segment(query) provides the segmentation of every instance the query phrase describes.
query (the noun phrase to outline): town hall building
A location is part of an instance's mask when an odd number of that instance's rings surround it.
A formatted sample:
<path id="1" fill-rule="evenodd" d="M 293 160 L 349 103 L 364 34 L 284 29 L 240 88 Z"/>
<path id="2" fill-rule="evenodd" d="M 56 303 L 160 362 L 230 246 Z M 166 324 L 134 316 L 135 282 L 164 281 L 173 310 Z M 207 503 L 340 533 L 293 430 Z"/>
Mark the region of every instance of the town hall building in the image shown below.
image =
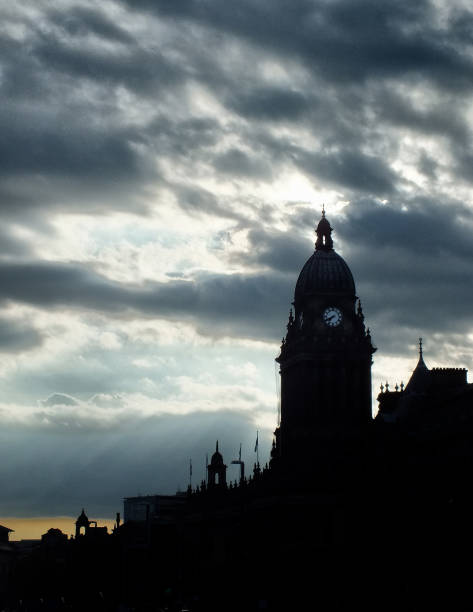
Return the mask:
<path id="1" fill-rule="evenodd" d="M 257 610 L 280 611 L 316 610 L 340 612 L 357 609 L 379 611 L 473 610 L 473 491 L 473 385 L 468 383 L 466 369 L 427 367 L 420 342 L 418 363 L 405 386 L 382 384 L 378 398 L 378 411 L 373 419 L 371 374 L 374 346 L 350 268 L 334 248 L 331 225 L 324 212 L 316 228 L 315 249 L 302 268 L 295 285 L 294 298 L 277 362 L 280 368 L 281 390 L 280 421 L 276 427 L 270 457 L 261 466 L 258 460 L 246 477 L 242 459 L 239 482 L 228 482 L 224 455 L 217 442 L 207 467 L 206 478 L 196 486 L 174 496 L 150 495 L 125 498 L 125 520 L 109 536 L 82 512 L 76 523 L 77 538 L 68 544 L 61 573 L 75 588 L 83 568 L 100 567 L 86 583 L 100 592 L 103 601 L 125 602 L 128 607 L 147 609 L 166 606 L 177 610 L 233 612 Z M 17 584 L 26 583 L 18 574 Z"/>
<path id="2" fill-rule="evenodd" d="M 223 599 L 238 575 L 238 594 L 232 597 L 235 610 L 248 609 L 248 602 L 264 601 L 273 610 L 301 609 L 348 610 L 358 607 L 368 610 L 448 610 L 473 608 L 473 594 L 468 577 L 473 570 L 470 552 L 473 547 L 473 528 L 469 517 L 473 511 L 473 385 L 468 384 L 466 369 L 426 367 L 420 343 L 419 362 L 405 387 L 382 387 L 376 419 L 372 417 L 371 366 L 375 349 L 349 266 L 334 248 L 331 226 L 324 211 L 316 229 L 315 250 L 302 268 L 295 286 L 294 299 L 278 361 L 281 379 L 281 415 L 267 466 L 254 465 L 253 474 L 233 486 L 226 483 L 224 458 L 217 449 L 209 465 L 207 480 L 190 492 L 179 522 L 183 557 L 182 574 L 189 589 L 204 593 L 210 602 Z"/>

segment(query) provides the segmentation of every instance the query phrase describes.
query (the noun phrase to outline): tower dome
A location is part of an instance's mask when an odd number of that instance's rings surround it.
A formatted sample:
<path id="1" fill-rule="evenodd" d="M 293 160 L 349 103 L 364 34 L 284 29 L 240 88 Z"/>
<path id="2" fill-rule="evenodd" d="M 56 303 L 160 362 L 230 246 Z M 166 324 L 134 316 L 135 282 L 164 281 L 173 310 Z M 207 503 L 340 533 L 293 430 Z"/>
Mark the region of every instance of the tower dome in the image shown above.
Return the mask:
<path id="1" fill-rule="evenodd" d="M 315 251 L 302 268 L 297 281 L 295 291 L 295 300 L 297 301 L 309 295 L 329 293 L 355 295 L 355 284 L 351 271 L 343 258 L 334 251 L 331 235 L 332 229 L 323 210 L 322 217 L 316 229 L 317 240 L 315 246 Z"/>
<path id="2" fill-rule="evenodd" d="M 211 459 L 211 464 L 212 466 L 216 466 L 223 465 L 223 458 L 218 448 L 218 440 L 216 443 L 216 450 L 212 456 Z"/>

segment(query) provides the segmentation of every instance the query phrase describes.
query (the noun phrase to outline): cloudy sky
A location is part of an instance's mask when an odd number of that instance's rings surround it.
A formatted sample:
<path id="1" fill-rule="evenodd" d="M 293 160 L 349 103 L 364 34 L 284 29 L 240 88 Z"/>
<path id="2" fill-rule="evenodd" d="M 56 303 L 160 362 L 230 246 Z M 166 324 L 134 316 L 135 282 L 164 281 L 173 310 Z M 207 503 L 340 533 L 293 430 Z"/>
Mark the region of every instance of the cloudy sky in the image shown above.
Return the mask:
<path id="1" fill-rule="evenodd" d="M 257 428 L 264 457 L 276 422 L 277 396 L 274 360 L 283 334 L 297 274 L 313 250 L 314 228 L 324 202 L 334 231 L 335 248 L 350 263 L 375 345 L 374 388 L 384 381 L 406 381 L 416 361 L 416 338 L 424 336 L 427 364 L 473 367 L 472 275 L 473 183 L 473 14 L 467 1 L 242 0 L 232 3 L 215 0 L 50 0 L 0 1 L 0 435 L 0 516 L 75 515 L 85 505 L 92 516 L 112 516 L 125 496 L 186 488 L 188 458 L 194 459 L 194 480 L 202 478 L 206 450 L 211 451 L 217 436 L 227 462 L 234 458 L 241 440 L 246 461 L 252 461 Z"/>

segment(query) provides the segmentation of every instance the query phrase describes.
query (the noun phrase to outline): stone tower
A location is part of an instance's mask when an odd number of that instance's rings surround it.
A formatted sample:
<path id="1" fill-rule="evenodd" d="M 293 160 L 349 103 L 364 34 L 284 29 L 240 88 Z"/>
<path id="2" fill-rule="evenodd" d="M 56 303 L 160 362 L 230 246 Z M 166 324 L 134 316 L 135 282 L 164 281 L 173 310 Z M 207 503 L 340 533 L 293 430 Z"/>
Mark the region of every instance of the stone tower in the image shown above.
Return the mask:
<path id="1" fill-rule="evenodd" d="M 283 341 L 280 354 L 276 360 L 280 365 L 281 383 L 281 422 L 277 434 L 278 455 L 292 461 L 311 451 L 317 439 L 340 435 L 354 430 L 372 420 L 371 403 L 371 375 L 372 355 L 376 349 L 372 345 L 370 334 L 365 328 L 361 305 L 356 295 L 354 280 L 348 265 L 333 249 L 332 230 L 323 210 L 321 219 L 316 229 L 317 238 L 314 253 L 303 266 L 296 284 L 293 305 L 295 310 L 290 312 L 286 335 Z"/>

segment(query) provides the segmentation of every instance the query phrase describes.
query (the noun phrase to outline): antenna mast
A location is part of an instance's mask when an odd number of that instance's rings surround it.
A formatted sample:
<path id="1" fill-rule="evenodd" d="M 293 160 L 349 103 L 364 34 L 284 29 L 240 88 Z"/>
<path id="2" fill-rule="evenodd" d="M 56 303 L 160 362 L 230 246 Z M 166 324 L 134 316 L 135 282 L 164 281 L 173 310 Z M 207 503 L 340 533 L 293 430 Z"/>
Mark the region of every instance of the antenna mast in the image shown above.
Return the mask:
<path id="1" fill-rule="evenodd" d="M 238 460 L 235 460 L 231 461 L 231 464 L 240 465 L 240 482 L 242 482 L 244 478 L 245 472 L 244 467 L 244 463 L 241 459 L 241 454 L 242 444 L 240 443 L 239 453 L 239 457 Z"/>

